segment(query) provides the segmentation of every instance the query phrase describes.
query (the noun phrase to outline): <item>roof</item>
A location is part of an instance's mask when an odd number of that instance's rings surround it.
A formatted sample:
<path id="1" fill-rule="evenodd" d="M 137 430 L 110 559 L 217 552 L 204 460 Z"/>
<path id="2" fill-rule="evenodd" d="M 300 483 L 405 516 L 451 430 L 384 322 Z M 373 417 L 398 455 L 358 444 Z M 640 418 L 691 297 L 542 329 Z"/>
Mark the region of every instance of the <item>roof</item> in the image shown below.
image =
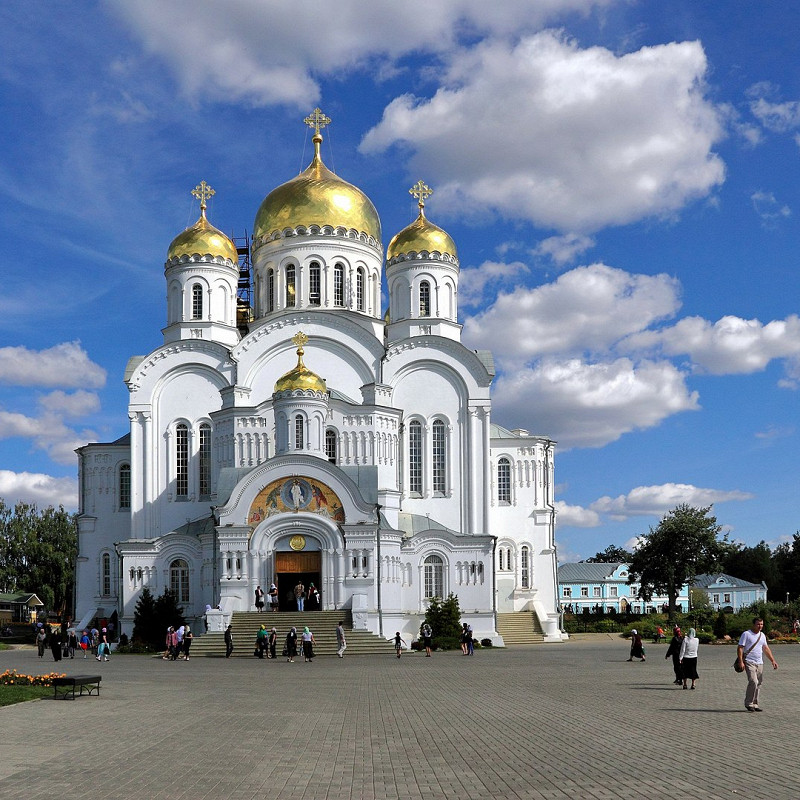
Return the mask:
<path id="1" fill-rule="evenodd" d="M 754 589 L 761 589 L 765 588 L 763 583 L 758 584 L 749 582 L 720 572 L 720 573 L 707 574 L 705 573 L 697 575 L 691 583 L 692 587 L 705 589 L 712 588 L 716 585 L 720 588 L 727 587 L 731 588 Z"/>
<path id="2" fill-rule="evenodd" d="M 35 594 L 23 592 L 14 592 L 10 593 L 0 593 L 0 602 L 30 605 L 43 606 L 44 604 Z"/>
<path id="3" fill-rule="evenodd" d="M 198 536 L 203 533 L 212 533 L 214 529 L 214 519 L 211 515 L 196 520 L 192 520 L 181 526 L 174 529 L 174 533 L 183 535 Z"/>
<path id="4" fill-rule="evenodd" d="M 604 580 L 611 577 L 620 566 L 628 568 L 626 564 L 620 562 L 604 563 L 596 563 L 580 562 L 578 563 L 569 563 L 563 564 L 558 567 L 558 582 L 562 583 L 587 581 L 596 582 Z"/>
<path id="5" fill-rule="evenodd" d="M 494 377 L 496 373 L 492 351 L 486 350 L 474 350 L 475 354 L 484 366 L 490 376 Z"/>
<path id="6" fill-rule="evenodd" d="M 490 439 L 513 439 L 517 440 L 526 439 L 546 439 L 552 441 L 549 437 L 528 432 L 521 429 L 510 430 L 496 423 L 492 422 L 490 425 Z"/>
<path id="7" fill-rule="evenodd" d="M 403 512 L 398 513 L 398 529 L 402 531 L 408 536 L 412 536 L 421 532 L 431 530 L 443 530 L 458 535 L 457 532 L 432 519 L 428 516 Z"/>

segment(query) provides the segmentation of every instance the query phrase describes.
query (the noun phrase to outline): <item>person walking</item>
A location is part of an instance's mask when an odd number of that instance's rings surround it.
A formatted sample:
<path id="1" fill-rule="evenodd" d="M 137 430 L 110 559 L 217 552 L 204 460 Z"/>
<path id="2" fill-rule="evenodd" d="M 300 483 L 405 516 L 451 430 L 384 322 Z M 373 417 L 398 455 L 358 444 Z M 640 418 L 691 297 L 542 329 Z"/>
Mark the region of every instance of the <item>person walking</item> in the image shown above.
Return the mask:
<path id="1" fill-rule="evenodd" d="M 683 674 L 680 659 L 680 650 L 683 639 L 682 633 L 680 627 L 676 625 L 673 630 L 673 635 L 664 658 L 666 659 L 672 656 L 673 668 L 675 676 L 674 684 L 678 685 L 682 685 L 683 681 Z"/>
<path id="2" fill-rule="evenodd" d="M 193 639 L 193 635 L 191 631 L 190 626 L 186 625 L 184 630 L 183 645 L 183 660 L 188 661 L 189 659 L 190 650 Z"/>
<path id="3" fill-rule="evenodd" d="M 49 635 L 49 644 L 54 661 L 60 661 L 62 657 L 62 645 L 60 637 L 60 629 L 56 627 L 53 627 Z"/>
<path id="4" fill-rule="evenodd" d="M 430 657 L 432 649 L 432 628 L 428 623 L 424 623 L 422 627 L 422 631 L 423 643 L 426 653 L 426 657 Z"/>
<path id="5" fill-rule="evenodd" d="M 756 617 L 753 621 L 751 629 L 743 632 L 739 640 L 737 650 L 737 658 L 738 664 L 746 673 L 748 680 L 744 704 L 747 711 L 752 712 L 762 712 L 759 703 L 760 688 L 763 681 L 763 657 L 765 653 L 775 671 L 779 668 L 767 643 L 766 637 L 763 631 L 763 619 Z"/>
<path id="6" fill-rule="evenodd" d="M 224 636 L 226 648 L 226 658 L 230 657 L 234 649 L 233 639 L 232 634 L 232 626 L 230 623 L 226 628 Z"/>
<path id="7" fill-rule="evenodd" d="M 343 658 L 344 652 L 347 646 L 345 632 L 343 626 L 343 621 L 340 621 L 337 626 L 336 630 L 337 646 L 337 654 L 339 658 Z"/>
<path id="8" fill-rule="evenodd" d="M 78 646 L 78 641 L 76 632 L 74 629 L 70 629 L 68 633 L 68 639 L 67 641 L 69 657 L 74 660 L 75 652 Z"/>
<path id="9" fill-rule="evenodd" d="M 177 628 L 175 632 L 176 636 L 176 641 L 175 656 L 173 660 L 179 660 L 182 658 L 183 646 L 183 640 L 185 629 L 185 625 L 183 624 Z"/>
<path id="10" fill-rule="evenodd" d="M 631 629 L 631 643 L 630 656 L 628 662 L 632 661 L 634 657 L 640 658 L 642 662 L 646 661 L 644 647 L 641 636 L 636 629 Z"/>
<path id="11" fill-rule="evenodd" d="M 103 660 L 103 661 L 107 662 L 111 659 L 109 658 L 110 650 L 107 632 L 107 628 L 104 627 L 100 633 L 99 641 L 97 649 L 98 656 L 95 658 L 99 661 Z"/>
<path id="12" fill-rule="evenodd" d="M 305 588 L 301 580 L 297 584 L 294 588 L 294 595 L 298 612 L 304 611 L 305 592 Z"/>
<path id="13" fill-rule="evenodd" d="M 406 645 L 405 641 L 401 637 L 400 631 L 397 631 L 394 638 L 394 644 L 398 660 L 401 657 L 402 651 L 404 645 Z"/>
<path id="14" fill-rule="evenodd" d="M 264 599 L 265 595 L 263 589 L 258 585 L 255 591 L 255 605 L 259 613 L 263 612 L 265 603 Z"/>
<path id="15" fill-rule="evenodd" d="M 297 654 L 297 635 L 296 628 L 292 627 L 288 633 L 286 639 L 286 648 L 287 662 L 292 663 L 294 662 L 294 658 Z"/>
<path id="16" fill-rule="evenodd" d="M 272 659 L 276 659 L 277 633 L 277 629 L 274 627 L 271 628 L 268 639 L 269 651 L 268 658 Z"/>
<path id="17" fill-rule="evenodd" d="M 269 594 L 270 606 L 272 612 L 278 612 L 279 601 L 279 597 L 278 588 L 274 582 L 270 584 Z"/>
<path id="18" fill-rule="evenodd" d="M 265 625 L 261 625 L 257 634 L 256 647 L 257 657 L 263 660 L 267 649 L 267 644 L 268 634 Z"/>
<path id="19" fill-rule="evenodd" d="M 467 625 L 466 633 L 467 655 L 474 656 L 474 641 L 473 630 L 471 625 Z"/>
<path id="20" fill-rule="evenodd" d="M 43 658 L 45 650 L 47 636 L 43 626 L 38 628 L 36 636 L 36 641 L 38 653 L 38 658 Z"/>
<path id="21" fill-rule="evenodd" d="M 691 679 L 691 690 L 695 689 L 695 683 L 699 677 L 697 671 L 697 665 L 699 646 L 699 641 L 694 628 L 690 628 L 687 635 L 683 639 L 680 649 L 680 664 L 682 672 L 682 681 L 683 689 L 687 689 L 687 681 Z"/>
<path id="22" fill-rule="evenodd" d="M 91 647 L 91 643 L 88 630 L 84 630 L 82 635 L 80 639 L 80 646 L 83 652 L 83 658 L 87 660 L 87 651 L 89 651 Z"/>
<path id="23" fill-rule="evenodd" d="M 467 623 L 462 623 L 462 629 L 460 635 L 460 642 L 463 656 L 468 654 L 467 647 Z"/>
<path id="24" fill-rule="evenodd" d="M 314 637 L 307 626 L 306 626 L 301 636 L 303 652 L 305 662 L 311 663 L 313 661 L 314 653 L 313 651 Z"/>
<path id="25" fill-rule="evenodd" d="M 321 607 L 320 602 L 320 595 L 319 591 L 312 581 L 309 586 L 306 598 L 309 610 L 320 610 Z"/>

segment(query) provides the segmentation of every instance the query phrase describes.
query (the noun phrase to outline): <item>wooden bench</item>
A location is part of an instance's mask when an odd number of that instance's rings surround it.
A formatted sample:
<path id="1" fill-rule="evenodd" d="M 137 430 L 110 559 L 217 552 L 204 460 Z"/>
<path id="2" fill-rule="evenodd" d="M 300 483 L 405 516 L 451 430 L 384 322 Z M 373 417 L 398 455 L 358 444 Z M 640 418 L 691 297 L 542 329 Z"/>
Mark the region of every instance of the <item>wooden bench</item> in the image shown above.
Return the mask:
<path id="1" fill-rule="evenodd" d="M 85 688 L 88 695 L 94 694 L 99 695 L 101 676 L 97 675 L 92 676 L 84 675 L 59 677 L 53 679 L 54 699 L 71 697 L 71 699 L 75 700 L 75 689 L 79 688 L 79 695 L 82 696 Z"/>

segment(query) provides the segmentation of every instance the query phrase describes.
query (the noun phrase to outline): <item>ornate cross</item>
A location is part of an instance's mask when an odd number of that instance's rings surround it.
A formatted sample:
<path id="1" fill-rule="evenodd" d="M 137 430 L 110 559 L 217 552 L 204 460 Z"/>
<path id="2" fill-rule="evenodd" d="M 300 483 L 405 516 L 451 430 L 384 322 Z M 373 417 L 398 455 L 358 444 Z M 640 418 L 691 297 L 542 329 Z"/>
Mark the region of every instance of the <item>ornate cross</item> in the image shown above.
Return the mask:
<path id="1" fill-rule="evenodd" d="M 421 210 L 425 205 L 425 200 L 433 194 L 433 190 L 420 179 L 409 191 L 412 196 L 418 199 L 418 203 Z"/>
<path id="2" fill-rule="evenodd" d="M 305 345 L 309 339 L 309 337 L 301 331 L 292 337 L 291 341 L 297 346 L 298 350 L 302 350 Z"/>
<path id="3" fill-rule="evenodd" d="M 200 200 L 200 206 L 201 210 L 205 210 L 207 206 L 205 201 L 216 193 L 204 180 L 192 190 L 191 194 Z"/>
<path id="4" fill-rule="evenodd" d="M 327 126 L 332 120 L 320 111 L 322 110 L 317 106 L 312 114 L 304 119 L 304 123 L 315 130 L 315 135 L 319 135 L 321 129 Z"/>

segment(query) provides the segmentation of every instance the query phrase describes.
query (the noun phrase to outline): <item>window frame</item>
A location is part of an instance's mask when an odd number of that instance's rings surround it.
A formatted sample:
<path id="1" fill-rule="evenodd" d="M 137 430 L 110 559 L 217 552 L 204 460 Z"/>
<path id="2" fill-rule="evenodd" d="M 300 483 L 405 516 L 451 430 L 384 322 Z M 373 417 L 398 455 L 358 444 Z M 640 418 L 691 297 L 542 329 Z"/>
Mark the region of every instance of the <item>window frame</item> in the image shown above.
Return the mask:
<path id="1" fill-rule="evenodd" d="M 131 464 L 126 462 L 120 465 L 118 473 L 118 506 L 119 510 L 130 510 L 132 498 L 131 489 Z"/>
<path id="2" fill-rule="evenodd" d="M 511 460 L 506 456 L 502 456 L 498 459 L 497 466 L 497 492 L 498 504 L 511 505 L 512 496 L 511 491 Z"/>
<path id="3" fill-rule="evenodd" d="M 421 496 L 424 488 L 423 475 L 424 441 L 423 443 L 422 424 L 419 420 L 412 420 L 409 422 L 408 445 L 408 459 L 409 493 L 414 495 Z"/>
<path id="4" fill-rule="evenodd" d="M 191 291 L 191 320 L 203 320 L 203 286 L 199 283 L 193 283 Z"/>
<path id="5" fill-rule="evenodd" d="M 431 553 L 423 561 L 423 593 L 424 599 L 429 600 L 435 598 L 444 599 L 446 588 L 444 583 L 445 577 L 445 563 L 443 557 L 435 553 Z"/>
<path id="6" fill-rule="evenodd" d="M 181 498 L 188 498 L 189 494 L 189 428 L 186 423 L 180 422 L 175 427 L 175 496 Z"/>

